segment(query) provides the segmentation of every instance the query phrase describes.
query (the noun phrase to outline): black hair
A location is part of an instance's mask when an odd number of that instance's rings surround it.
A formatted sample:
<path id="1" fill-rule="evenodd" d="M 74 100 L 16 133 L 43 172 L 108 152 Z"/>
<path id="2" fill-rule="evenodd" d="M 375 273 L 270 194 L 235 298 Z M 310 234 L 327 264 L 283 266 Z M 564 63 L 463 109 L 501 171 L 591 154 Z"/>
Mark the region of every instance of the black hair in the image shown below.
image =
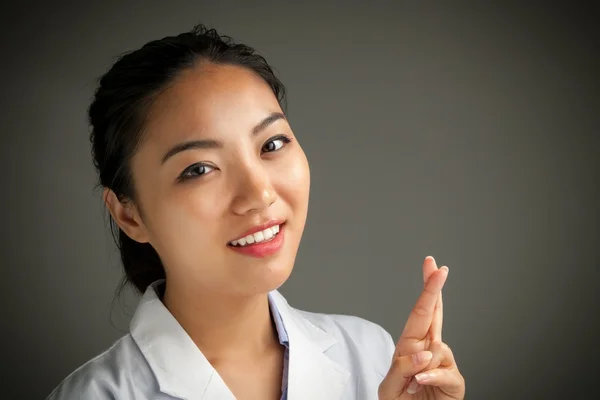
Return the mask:
<path id="1" fill-rule="evenodd" d="M 265 59 L 249 46 L 236 43 L 228 36 L 219 35 L 214 29 L 208 29 L 201 23 L 188 32 L 148 42 L 139 49 L 122 55 L 101 78 L 88 112 L 91 129 L 90 137 L 93 161 L 99 176 L 99 186 L 112 190 L 121 202 L 136 200 L 135 183 L 132 179 L 130 163 L 133 155 L 140 142 L 149 109 L 154 99 L 183 71 L 205 63 L 241 66 L 254 72 L 269 85 L 284 110 L 285 88 Z M 140 243 L 127 236 L 109 215 L 111 232 L 119 250 L 125 274 L 120 290 L 129 283 L 141 294 L 151 283 L 165 277 L 165 271 L 159 255 L 149 243 Z"/>

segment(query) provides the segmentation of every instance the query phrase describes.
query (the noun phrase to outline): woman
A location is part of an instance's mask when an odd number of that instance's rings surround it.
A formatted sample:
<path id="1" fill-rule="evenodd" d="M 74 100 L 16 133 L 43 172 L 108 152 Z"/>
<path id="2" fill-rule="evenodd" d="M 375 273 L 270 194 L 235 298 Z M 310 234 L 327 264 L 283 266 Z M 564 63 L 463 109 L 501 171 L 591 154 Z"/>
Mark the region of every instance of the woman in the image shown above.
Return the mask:
<path id="1" fill-rule="evenodd" d="M 307 215 L 310 180 L 307 160 L 283 113 L 284 88 L 264 59 L 251 49 L 200 25 L 187 33 L 154 41 L 119 59 L 101 80 L 89 111 L 94 162 L 104 189 L 103 198 L 118 231 L 118 243 L 127 280 L 143 295 L 130 326 L 130 332 L 105 352 L 71 373 L 52 393 L 48 399 L 328 399 L 462 399 L 465 384 L 448 347 L 441 340 L 441 290 L 448 273 L 446 266 L 438 269 L 432 257 L 425 258 L 423 269 L 426 285 L 397 345 L 381 327 L 356 317 L 308 313 L 292 308 L 277 290 L 291 274 Z"/>

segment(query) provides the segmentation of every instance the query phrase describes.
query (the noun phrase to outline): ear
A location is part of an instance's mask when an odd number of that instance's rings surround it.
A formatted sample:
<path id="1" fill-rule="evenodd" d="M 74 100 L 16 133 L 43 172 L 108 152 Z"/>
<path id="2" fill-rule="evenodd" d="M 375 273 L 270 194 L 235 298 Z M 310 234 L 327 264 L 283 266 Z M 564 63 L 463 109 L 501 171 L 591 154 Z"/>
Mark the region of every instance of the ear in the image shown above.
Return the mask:
<path id="1" fill-rule="evenodd" d="M 104 188 L 103 197 L 105 203 L 112 217 L 121 229 L 132 239 L 140 243 L 147 243 L 149 240 L 149 236 L 145 225 L 136 206 L 130 202 L 121 202 L 116 195 L 111 189 Z"/>

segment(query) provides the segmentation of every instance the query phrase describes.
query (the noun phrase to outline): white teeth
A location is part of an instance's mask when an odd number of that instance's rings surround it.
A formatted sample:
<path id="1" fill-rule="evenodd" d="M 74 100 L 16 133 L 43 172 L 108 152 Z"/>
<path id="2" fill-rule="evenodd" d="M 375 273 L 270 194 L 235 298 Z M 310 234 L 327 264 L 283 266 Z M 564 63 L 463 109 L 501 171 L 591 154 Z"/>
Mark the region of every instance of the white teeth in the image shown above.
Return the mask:
<path id="1" fill-rule="evenodd" d="M 271 239 L 274 235 L 273 230 L 270 228 L 268 228 L 263 231 L 263 232 L 265 239 L 266 240 L 267 240 Z"/>
<path id="2" fill-rule="evenodd" d="M 258 242 L 267 241 L 271 239 L 280 232 L 280 225 L 275 226 L 271 227 L 264 230 L 233 241 L 229 243 L 234 246 L 243 246 L 247 244 L 260 243 Z"/>
<path id="3" fill-rule="evenodd" d="M 263 231 L 261 231 L 253 234 L 255 239 L 255 242 L 261 242 L 265 239 Z"/>

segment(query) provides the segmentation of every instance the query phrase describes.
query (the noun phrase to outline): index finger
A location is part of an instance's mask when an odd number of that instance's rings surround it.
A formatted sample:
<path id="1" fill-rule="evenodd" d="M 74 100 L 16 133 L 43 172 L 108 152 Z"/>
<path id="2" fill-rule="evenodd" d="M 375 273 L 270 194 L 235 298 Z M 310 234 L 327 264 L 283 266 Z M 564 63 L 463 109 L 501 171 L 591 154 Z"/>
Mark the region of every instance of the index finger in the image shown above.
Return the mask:
<path id="1" fill-rule="evenodd" d="M 438 300 L 442 288 L 446 280 L 448 272 L 448 268 L 444 266 L 438 269 L 435 273 L 431 275 L 424 289 L 410 315 L 408 319 L 400 339 L 408 340 L 413 339 L 419 341 L 426 337 L 428 331 L 432 323 L 436 304 Z"/>

